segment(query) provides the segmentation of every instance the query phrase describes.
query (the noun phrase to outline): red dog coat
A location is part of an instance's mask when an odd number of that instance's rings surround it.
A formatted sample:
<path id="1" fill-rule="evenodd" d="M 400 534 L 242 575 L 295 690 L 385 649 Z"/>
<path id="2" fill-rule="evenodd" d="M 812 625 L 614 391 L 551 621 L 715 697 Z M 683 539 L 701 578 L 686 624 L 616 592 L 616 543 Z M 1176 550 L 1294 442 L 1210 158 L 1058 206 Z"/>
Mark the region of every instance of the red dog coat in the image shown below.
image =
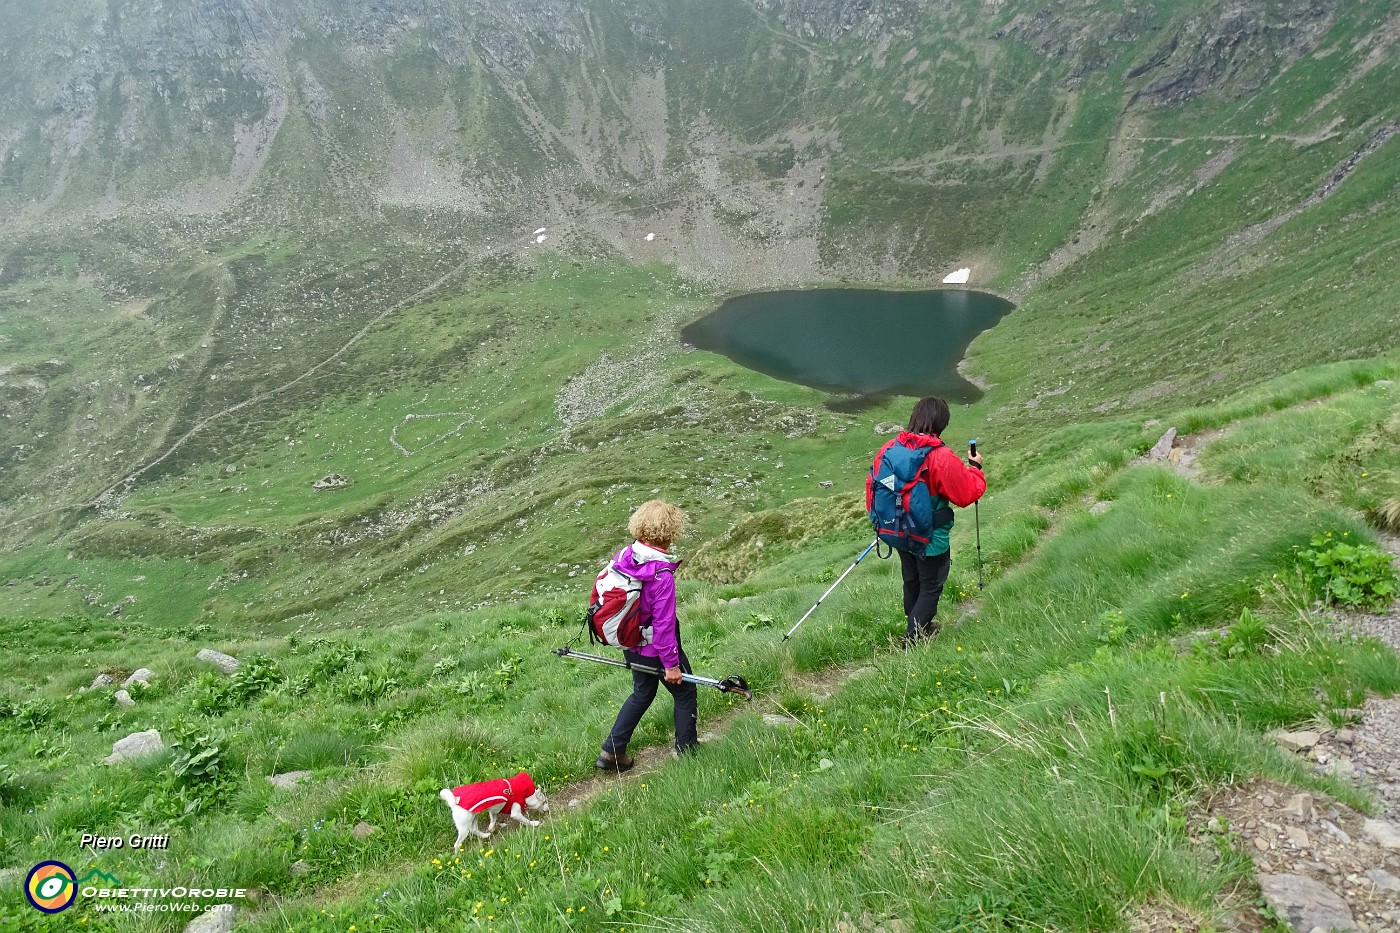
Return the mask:
<path id="1" fill-rule="evenodd" d="M 495 806 L 517 803 L 524 807 L 528 798 L 536 793 L 536 786 L 528 774 L 522 771 L 510 779 L 499 779 L 455 787 L 452 792 L 459 806 L 471 813 L 481 813 Z"/>

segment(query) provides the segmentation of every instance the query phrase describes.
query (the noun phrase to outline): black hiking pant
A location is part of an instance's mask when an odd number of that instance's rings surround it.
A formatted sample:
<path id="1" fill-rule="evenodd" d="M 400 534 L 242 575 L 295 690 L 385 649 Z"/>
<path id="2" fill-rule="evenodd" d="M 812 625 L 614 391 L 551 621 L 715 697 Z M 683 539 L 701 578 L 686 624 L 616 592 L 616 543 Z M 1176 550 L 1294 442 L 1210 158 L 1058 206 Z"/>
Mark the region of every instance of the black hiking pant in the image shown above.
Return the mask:
<path id="1" fill-rule="evenodd" d="M 949 552 L 933 556 L 918 556 L 899 550 L 903 583 L 903 604 L 907 619 L 907 627 L 903 642 L 906 648 L 911 647 L 918 639 L 930 637 L 938 631 L 935 619 L 939 600 L 949 574 L 951 561 Z"/>
<path id="2" fill-rule="evenodd" d="M 674 710 L 675 748 L 680 752 L 690 751 L 698 745 L 697 730 L 697 714 L 698 698 L 695 684 L 687 682 L 672 684 L 657 676 L 633 670 L 633 693 L 624 701 L 609 735 L 602 745 L 602 751 L 621 757 L 626 751 L 637 725 L 656 697 L 658 684 L 664 685 L 673 698 Z M 631 651 L 624 651 L 625 658 L 631 663 L 662 669 L 661 659 L 641 655 Z M 694 673 L 682 649 L 678 660 L 681 671 L 687 674 Z"/>

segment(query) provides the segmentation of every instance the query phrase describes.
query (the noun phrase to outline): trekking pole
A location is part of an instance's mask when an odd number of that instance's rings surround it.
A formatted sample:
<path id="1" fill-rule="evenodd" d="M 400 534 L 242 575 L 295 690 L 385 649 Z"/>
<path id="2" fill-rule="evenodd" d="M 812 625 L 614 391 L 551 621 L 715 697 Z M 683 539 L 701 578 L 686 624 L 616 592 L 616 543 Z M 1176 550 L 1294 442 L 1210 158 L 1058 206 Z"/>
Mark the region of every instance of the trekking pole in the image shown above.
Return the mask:
<path id="1" fill-rule="evenodd" d="M 979 592 L 984 589 L 982 552 L 980 540 L 980 510 L 978 501 L 974 501 L 974 509 L 976 536 L 976 542 Z M 975 438 L 969 440 L 970 450 L 970 456 L 976 457 L 976 448 L 977 442 Z"/>
<path id="2" fill-rule="evenodd" d="M 665 676 L 663 670 L 645 665 L 635 664 L 626 660 L 620 660 L 576 651 L 566 645 L 551 652 L 561 657 L 570 657 L 628 669 L 659 677 Z M 748 700 L 752 700 L 752 693 L 743 677 L 738 675 L 731 675 L 722 679 L 717 679 L 690 674 L 682 673 L 682 681 L 715 688 L 723 693 L 736 692 Z"/>
<path id="3" fill-rule="evenodd" d="M 783 637 L 783 641 L 787 641 L 796 630 L 821 604 L 824 599 L 831 594 L 844 579 L 879 542 L 877 537 L 857 558 L 855 562 L 846 570 L 818 600 L 797 622 Z"/>

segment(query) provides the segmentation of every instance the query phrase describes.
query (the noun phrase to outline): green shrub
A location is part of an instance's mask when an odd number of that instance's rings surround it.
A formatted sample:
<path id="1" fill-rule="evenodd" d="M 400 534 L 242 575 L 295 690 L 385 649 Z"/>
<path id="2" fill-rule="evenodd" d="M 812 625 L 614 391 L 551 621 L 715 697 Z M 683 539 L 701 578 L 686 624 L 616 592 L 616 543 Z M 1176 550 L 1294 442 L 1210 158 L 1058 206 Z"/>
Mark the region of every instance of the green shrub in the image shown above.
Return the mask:
<path id="1" fill-rule="evenodd" d="M 172 752 L 171 772 L 179 780 L 187 784 L 200 784 L 215 781 L 222 767 L 225 751 L 220 737 L 186 726 L 178 725 L 169 730 L 172 737 L 169 746 Z"/>
<path id="2" fill-rule="evenodd" d="M 262 655 L 252 655 L 245 660 L 234 674 L 227 678 L 211 672 L 204 673 L 191 688 L 192 695 L 191 704 L 194 711 L 209 715 L 217 715 L 242 706 L 282 684 L 285 678 L 276 662 Z"/>
<path id="3" fill-rule="evenodd" d="M 23 789 L 20 783 L 19 775 L 8 765 L 0 762 L 0 804 L 8 805 L 17 800 Z"/>
<path id="4" fill-rule="evenodd" d="M 1308 548 L 1299 552 L 1299 561 L 1305 581 L 1317 597 L 1329 602 L 1346 607 L 1382 611 L 1394 600 L 1397 590 L 1397 577 L 1389 554 L 1372 545 L 1350 541 L 1350 532 L 1327 532 L 1313 537 Z"/>
<path id="5" fill-rule="evenodd" d="M 335 694 L 344 701 L 354 703 L 368 703 L 377 700 L 399 688 L 400 684 L 389 669 L 383 667 L 375 669 L 364 669 L 347 677 L 336 687 Z"/>
<path id="6" fill-rule="evenodd" d="M 23 731 L 31 733 L 37 732 L 43 725 L 51 720 L 55 712 L 55 705 L 50 701 L 37 697 L 18 702 L 8 699 L 0 699 L 0 722 L 8 722 Z"/>

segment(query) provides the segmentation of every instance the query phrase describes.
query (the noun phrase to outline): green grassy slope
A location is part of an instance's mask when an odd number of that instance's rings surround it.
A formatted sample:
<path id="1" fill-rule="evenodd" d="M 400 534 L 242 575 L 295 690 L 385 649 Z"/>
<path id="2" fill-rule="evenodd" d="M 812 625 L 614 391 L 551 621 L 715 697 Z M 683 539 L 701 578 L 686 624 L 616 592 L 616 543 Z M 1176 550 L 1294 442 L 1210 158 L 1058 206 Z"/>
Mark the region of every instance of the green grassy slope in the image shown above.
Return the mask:
<path id="1" fill-rule="evenodd" d="M 1121 926 L 1122 906 L 1167 901 L 1217 921 L 1248 866 L 1228 853 L 1207 861 L 1185 840 L 1179 818 L 1199 790 L 1259 771 L 1306 782 L 1257 737 L 1396 688 L 1395 657 L 1370 642 L 1337 642 L 1302 610 L 1292 551 L 1320 531 L 1361 539 L 1399 497 L 1394 421 L 1398 72 L 1393 3 L 1280 4 L 1243 12 L 1211 0 L 1049 12 L 1018 2 L 877 10 L 842 27 L 824 4 L 366 4 L 40 5 L 8 0 L 0 52 L 0 331 L 0 870 L 53 856 L 86 865 L 73 836 L 84 828 L 174 827 L 174 850 L 99 861 L 120 877 L 247 883 L 263 929 L 528 929 L 669 923 L 695 929 L 831 927 L 844 910 L 955 928 Z M 894 574 L 871 559 L 788 647 L 777 638 L 864 546 L 861 484 L 882 423 L 904 421 L 910 399 L 850 400 L 770 379 L 678 343 L 679 329 L 732 293 L 760 286 L 926 284 L 961 265 L 1020 305 L 969 352 L 986 395 L 954 411 L 949 443 L 979 437 L 994 488 L 981 513 L 988 588 L 978 603 L 970 522 L 961 518 L 944 618 L 967 617 L 933 646 L 899 656 Z M 725 725 L 704 756 L 607 791 L 580 811 L 449 864 L 439 786 L 525 766 L 549 789 L 578 779 L 620 696 L 621 679 L 544 656 L 571 632 L 585 586 L 637 503 L 656 494 L 680 503 L 693 520 L 682 598 L 689 652 L 706 671 L 739 671 L 802 724 L 782 730 L 710 693 L 701 716 Z M 217 775 L 177 775 L 182 754 L 116 770 L 94 765 L 117 737 L 153 726 L 221 759 Z M 1167 427 L 1231 430 L 1203 452 L 1204 483 L 1130 464 Z M 100 669 L 158 671 L 133 710 L 84 687 Z M 230 683 L 192 658 L 205 645 L 264 660 Z M 312 787 L 281 796 L 261 777 L 300 767 L 318 772 Z M 45 926 L 2 886 L 0 917 Z M 348 836 L 359 818 L 384 827 L 371 844 Z M 649 720 L 638 741 L 664 744 L 664 717 Z M 334 472 L 350 485 L 318 492 L 312 482 Z"/>
<path id="2" fill-rule="evenodd" d="M 547 789 L 579 778 L 620 694 L 621 678 L 545 656 L 573 633 L 575 600 L 532 595 L 496 609 L 421 611 L 411 618 L 268 637 L 143 624 L 7 621 L 7 640 L 25 646 L 9 660 L 1 746 L 11 772 L 3 835 L 8 862 L 57 857 L 147 881 L 174 867 L 205 882 L 254 887 L 264 907 L 255 929 L 454 929 L 471 920 L 499 929 L 628 927 L 659 915 L 701 930 L 738 925 L 800 931 L 864 909 L 950 928 L 974 915 L 996 924 L 1115 928 L 1126 906 L 1169 900 L 1208 920 L 1232 905 L 1218 898 L 1247 868 L 1236 856 L 1214 861 L 1186 842 L 1179 815 L 1197 789 L 1259 771 L 1345 794 L 1271 752 L 1256 733 L 1355 706 L 1363 691 L 1400 687 L 1395 655 L 1371 641 L 1338 641 L 1311 619 L 1295 576 L 1294 549 L 1318 531 L 1364 537 L 1352 514 L 1375 474 L 1394 477 L 1393 410 L 1394 367 L 1336 367 L 1273 383 L 1222 408 L 1178 412 L 1178 424 L 1231 429 L 1202 453 L 1203 484 L 1129 462 L 1153 437 L 1128 421 L 1052 434 L 1039 446 L 1000 452 L 982 517 L 990 585 L 975 604 L 970 523 L 960 520 L 944 619 L 963 618 L 934 643 L 905 655 L 890 649 L 902 626 L 890 565 L 865 565 L 787 646 L 778 637 L 862 540 L 854 523 L 788 550 L 739 605 L 724 602 L 740 589 L 688 580 L 680 592 L 689 649 L 703 670 L 743 672 L 770 706 L 797 717 L 798 727 L 776 728 L 716 693 L 704 693 L 701 718 L 722 731 L 699 758 L 617 786 L 580 811 L 452 857 L 437 787 L 526 766 Z M 114 738 L 150 726 L 217 747 L 221 768 L 211 782 L 176 780 L 162 762 L 107 768 L 93 764 Z M 124 852 L 94 860 L 74 850 L 78 830 L 130 821 L 177 827 L 170 853 Z M 110 689 L 75 693 L 98 669 L 128 670 L 140 663 L 157 673 L 133 710 L 111 706 Z M 212 635 L 250 667 L 230 681 L 192 659 Z M 262 776 L 303 767 L 317 774 L 308 789 L 275 793 Z M 835 695 L 825 696 L 808 676 L 835 664 L 856 671 Z M 665 742 L 665 717 L 648 718 L 638 744 Z M 360 818 L 383 828 L 367 844 L 351 839 L 348 830 Z M 1371 444 L 1367 478 L 1359 476 L 1349 452 Z M 48 927 L 6 900 L 25 927 Z"/>

